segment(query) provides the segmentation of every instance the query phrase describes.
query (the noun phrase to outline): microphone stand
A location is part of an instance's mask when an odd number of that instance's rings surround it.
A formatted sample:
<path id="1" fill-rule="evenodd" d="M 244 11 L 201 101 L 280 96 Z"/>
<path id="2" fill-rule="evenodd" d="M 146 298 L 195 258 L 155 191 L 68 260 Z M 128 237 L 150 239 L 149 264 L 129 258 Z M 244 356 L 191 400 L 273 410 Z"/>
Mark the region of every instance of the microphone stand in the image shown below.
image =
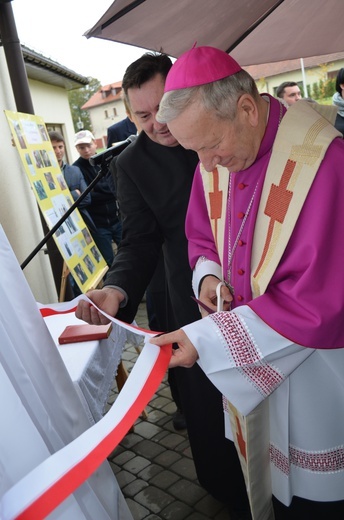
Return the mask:
<path id="1" fill-rule="evenodd" d="M 93 188 L 100 179 L 107 174 L 108 169 L 106 161 L 102 161 L 100 170 L 96 177 L 93 180 L 81 194 L 75 202 L 70 207 L 59 220 L 50 230 L 44 237 L 27 258 L 23 262 L 20 267 L 24 269 L 27 265 L 52 236 L 59 228 L 76 208 L 80 203 Z"/>

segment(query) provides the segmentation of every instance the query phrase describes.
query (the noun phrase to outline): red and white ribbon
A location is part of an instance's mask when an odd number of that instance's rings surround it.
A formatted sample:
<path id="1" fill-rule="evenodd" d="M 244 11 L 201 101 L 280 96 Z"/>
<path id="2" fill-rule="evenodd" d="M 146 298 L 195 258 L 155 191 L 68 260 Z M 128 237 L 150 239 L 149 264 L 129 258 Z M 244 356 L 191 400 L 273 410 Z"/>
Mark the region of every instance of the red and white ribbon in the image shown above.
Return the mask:
<path id="1" fill-rule="evenodd" d="M 141 333 L 146 337 L 146 342 L 125 384 L 108 413 L 97 423 L 69 444 L 48 458 L 23 478 L 4 494 L 0 503 L 1 520 L 39 520 L 45 518 L 50 513 L 94 472 L 114 449 L 130 429 L 157 389 L 163 378 L 168 366 L 173 346 L 169 345 L 161 348 L 148 343 L 148 339 L 154 335 L 150 332 L 127 324 L 108 316 L 110 320 L 132 332 Z M 57 313 L 66 313 L 75 311 L 77 301 L 82 298 L 91 301 L 83 295 L 72 301 L 48 306 L 39 305 L 42 315 L 46 316 Z"/>

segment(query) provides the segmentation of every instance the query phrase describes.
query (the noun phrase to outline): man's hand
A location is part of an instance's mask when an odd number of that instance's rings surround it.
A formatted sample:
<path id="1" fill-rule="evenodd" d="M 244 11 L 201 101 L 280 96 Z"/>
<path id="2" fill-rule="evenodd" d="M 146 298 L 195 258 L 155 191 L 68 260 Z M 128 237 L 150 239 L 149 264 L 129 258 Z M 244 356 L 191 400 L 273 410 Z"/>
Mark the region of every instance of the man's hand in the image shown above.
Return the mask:
<path id="1" fill-rule="evenodd" d="M 150 339 L 150 342 L 158 346 L 162 346 L 164 345 L 173 343 L 178 345 L 178 349 L 172 349 L 172 356 L 170 361 L 169 368 L 173 368 L 179 366 L 183 367 L 188 368 L 192 367 L 199 357 L 197 351 L 183 330 L 179 329 L 179 330 L 161 336 L 155 337 Z"/>
<path id="2" fill-rule="evenodd" d="M 108 288 L 104 288 L 99 290 L 92 290 L 86 293 L 86 296 L 92 300 L 95 305 L 111 316 L 115 316 L 117 314 L 120 304 L 124 298 L 123 294 L 115 288 Z M 80 300 L 76 312 L 76 317 L 90 324 L 101 325 L 109 323 L 109 320 L 103 315 L 93 306 L 88 302 L 84 300 Z"/>
<path id="3" fill-rule="evenodd" d="M 199 298 L 199 300 L 212 309 L 216 312 L 217 308 L 217 301 L 216 288 L 221 281 L 215 276 L 209 275 L 204 278 L 201 287 Z M 233 299 L 228 287 L 222 285 L 221 290 L 221 297 L 223 300 L 223 310 L 230 310 L 230 303 Z M 206 317 L 209 313 L 207 311 L 201 308 L 201 313 L 202 317 Z"/>

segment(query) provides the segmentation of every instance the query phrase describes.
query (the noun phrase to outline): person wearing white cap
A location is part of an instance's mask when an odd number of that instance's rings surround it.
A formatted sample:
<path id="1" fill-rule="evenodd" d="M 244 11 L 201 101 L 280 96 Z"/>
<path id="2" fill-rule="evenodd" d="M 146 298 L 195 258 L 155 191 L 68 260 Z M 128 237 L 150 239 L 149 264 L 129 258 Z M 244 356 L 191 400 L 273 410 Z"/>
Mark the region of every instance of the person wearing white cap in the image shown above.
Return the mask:
<path id="1" fill-rule="evenodd" d="M 288 109 L 278 100 L 266 94 L 259 95 L 254 79 L 225 52 L 211 47 L 198 47 L 186 52 L 174 64 L 166 80 L 165 91 L 157 116 L 185 148 L 197 151 L 200 161 L 196 171 L 186 221 L 190 264 L 194 271 L 194 290 L 202 305 L 207 307 L 203 319 L 172 333 L 150 340 L 157 345 L 176 343 L 169 366 L 191 367 L 197 362 L 225 397 L 225 410 L 228 417 L 227 433 L 236 443 L 248 489 L 253 519 L 304 519 L 325 518 L 339 520 L 344 518 L 344 332 L 343 318 L 344 298 L 344 243 L 341 238 L 344 218 L 344 144 L 340 134 L 333 126 L 332 111 L 327 119 L 328 108 L 300 100 Z"/>
<path id="2" fill-rule="evenodd" d="M 95 242 L 109 267 L 114 260 L 113 242 L 118 246 L 120 242 L 122 233 L 122 226 L 118 216 L 117 201 L 105 175 L 97 183 L 91 192 L 91 204 L 87 207 L 97 230 L 90 230 Z M 82 130 L 75 134 L 74 144 L 80 156 L 73 164 L 79 167 L 88 186 L 98 174 L 98 168 L 90 164 L 89 159 L 97 153 L 97 146 L 96 141 L 92 133 L 88 130 Z"/>

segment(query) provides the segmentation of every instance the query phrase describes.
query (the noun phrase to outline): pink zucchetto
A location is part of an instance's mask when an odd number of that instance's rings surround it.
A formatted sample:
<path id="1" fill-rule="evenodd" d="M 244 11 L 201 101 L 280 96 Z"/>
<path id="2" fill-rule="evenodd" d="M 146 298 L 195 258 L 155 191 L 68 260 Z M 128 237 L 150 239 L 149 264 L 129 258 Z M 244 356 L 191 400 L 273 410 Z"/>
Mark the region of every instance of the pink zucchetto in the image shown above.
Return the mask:
<path id="1" fill-rule="evenodd" d="M 165 92 L 181 89 L 199 86 L 217 81 L 234 74 L 242 70 L 239 64 L 230 56 L 225 52 L 216 48 L 204 46 L 194 47 L 180 56 L 173 65 L 167 76 L 165 84 Z"/>

